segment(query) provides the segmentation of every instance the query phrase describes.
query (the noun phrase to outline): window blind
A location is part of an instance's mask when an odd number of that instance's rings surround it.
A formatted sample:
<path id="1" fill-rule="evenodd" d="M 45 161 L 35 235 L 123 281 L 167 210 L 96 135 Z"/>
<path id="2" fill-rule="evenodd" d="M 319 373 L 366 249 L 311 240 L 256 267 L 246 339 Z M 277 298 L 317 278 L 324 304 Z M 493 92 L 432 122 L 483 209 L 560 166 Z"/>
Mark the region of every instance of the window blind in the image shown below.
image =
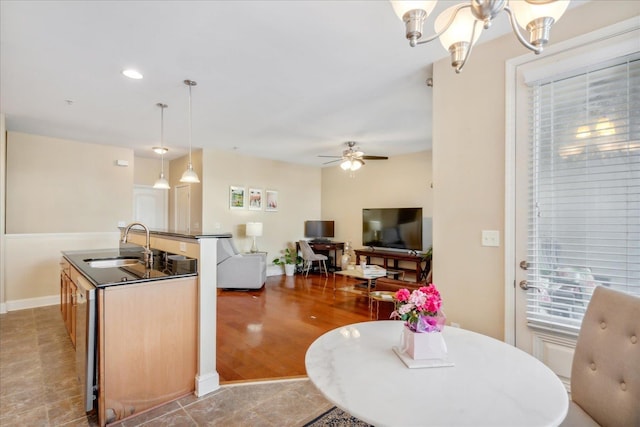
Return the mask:
<path id="1" fill-rule="evenodd" d="M 529 91 L 530 125 L 529 133 L 530 151 L 529 161 L 528 272 L 527 317 L 529 326 L 577 334 L 587 305 L 595 286 L 605 286 L 640 296 L 640 52 L 598 65 L 531 84 Z"/>

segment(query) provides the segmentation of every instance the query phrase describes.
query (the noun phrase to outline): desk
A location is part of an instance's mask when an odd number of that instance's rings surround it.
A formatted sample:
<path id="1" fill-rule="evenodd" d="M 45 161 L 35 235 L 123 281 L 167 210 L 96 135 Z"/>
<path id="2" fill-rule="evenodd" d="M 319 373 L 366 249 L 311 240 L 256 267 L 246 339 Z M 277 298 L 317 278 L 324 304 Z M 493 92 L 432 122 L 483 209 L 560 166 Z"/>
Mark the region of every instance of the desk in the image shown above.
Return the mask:
<path id="1" fill-rule="evenodd" d="M 340 268 L 340 258 L 338 258 L 337 252 L 340 251 L 341 257 L 344 250 L 344 242 L 335 242 L 331 241 L 325 242 L 318 242 L 308 241 L 309 245 L 315 253 L 319 253 L 326 254 L 328 258 L 328 266 L 335 270 Z M 297 254 L 300 251 L 299 242 L 296 242 L 296 250 Z M 330 255 L 333 251 L 333 257 Z"/>
<path id="2" fill-rule="evenodd" d="M 416 264 L 414 270 L 403 269 L 407 271 L 415 271 L 415 275 L 416 282 L 424 281 L 430 269 L 431 258 L 423 255 L 416 255 L 405 252 L 400 252 L 379 250 L 363 249 L 357 249 L 355 252 L 358 263 L 361 256 L 366 257 L 366 264 L 376 264 L 371 262 L 371 258 L 380 258 L 384 261 L 382 265 L 385 269 L 398 271 L 399 270 L 404 270 L 398 266 L 399 262 L 402 261 Z M 426 265 L 423 267 L 423 262 Z"/>
<path id="3" fill-rule="evenodd" d="M 305 364 L 309 378 L 328 400 L 357 418 L 376 426 L 557 426 L 565 418 L 568 408 L 568 395 L 562 383 L 552 371 L 537 359 L 514 347 L 489 337 L 461 329 L 446 326 L 443 332 L 448 349 L 448 359 L 456 365 L 448 367 L 408 369 L 391 348 L 399 344 L 403 321 L 372 321 L 350 325 L 327 332 L 313 342 L 306 353 Z"/>

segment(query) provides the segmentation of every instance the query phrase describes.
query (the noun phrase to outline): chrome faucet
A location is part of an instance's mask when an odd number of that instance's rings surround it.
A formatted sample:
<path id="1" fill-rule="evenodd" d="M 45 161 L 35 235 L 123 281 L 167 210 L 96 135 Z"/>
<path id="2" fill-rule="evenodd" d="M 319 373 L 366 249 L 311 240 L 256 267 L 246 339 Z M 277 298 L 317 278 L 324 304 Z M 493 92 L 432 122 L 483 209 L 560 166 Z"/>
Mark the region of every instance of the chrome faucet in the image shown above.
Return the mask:
<path id="1" fill-rule="evenodd" d="M 146 236 L 146 244 L 143 251 L 144 256 L 143 259 L 145 264 L 145 268 L 149 269 L 153 268 L 153 253 L 150 247 L 150 232 L 148 227 L 142 223 L 138 222 L 133 222 L 126 226 L 123 234 L 122 243 L 127 243 L 128 234 L 131 228 L 137 225 L 141 227 L 145 230 Z"/>

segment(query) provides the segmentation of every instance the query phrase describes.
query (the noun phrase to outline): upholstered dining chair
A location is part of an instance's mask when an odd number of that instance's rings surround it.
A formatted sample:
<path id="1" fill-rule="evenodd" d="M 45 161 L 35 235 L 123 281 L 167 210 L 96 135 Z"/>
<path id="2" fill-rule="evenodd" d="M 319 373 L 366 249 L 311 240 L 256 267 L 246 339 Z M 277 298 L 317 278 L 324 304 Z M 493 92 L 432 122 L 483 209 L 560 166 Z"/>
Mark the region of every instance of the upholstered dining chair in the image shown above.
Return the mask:
<path id="1" fill-rule="evenodd" d="M 575 350 L 571 374 L 571 400 L 567 417 L 561 426 L 597 426 L 636 427 L 640 426 L 640 298 L 604 287 L 598 286 L 594 291 L 584 317 Z"/>
<path id="2" fill-rule="evenodd" d="M 304 240 L 300 240 L 299 245 L 302 253 L 302 257 L 304 261 L 305 277 L 307 277 L 310 269 L 314 261 L 318 261 L 321 274 L 324 266 L 324 273 L 328 278 L 328 273 L 326 265 L 327 256 L 322 254 L 316 254 L 310 246 L 308 242 Z"/>

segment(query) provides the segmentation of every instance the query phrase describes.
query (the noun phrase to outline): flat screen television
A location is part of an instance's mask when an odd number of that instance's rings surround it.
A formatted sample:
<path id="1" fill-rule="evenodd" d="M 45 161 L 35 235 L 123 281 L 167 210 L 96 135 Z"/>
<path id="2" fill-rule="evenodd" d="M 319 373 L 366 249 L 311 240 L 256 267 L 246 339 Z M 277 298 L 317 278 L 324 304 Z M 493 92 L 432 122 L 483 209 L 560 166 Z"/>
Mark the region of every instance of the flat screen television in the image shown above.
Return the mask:
<path id="1" fill-rule="evenodd" d="M 328 241 L 334 237 L 334 221 L 318 220 L 309 220 L 305 222 L 305 227 L 304 234 L 306 238 L 310 238 L 315 241 Z"/>
<path id="2" fill-rule="evenodd" d="M 364 208 L 363 213 L 362 238 L 363 246 L 397 249 L 415 250 L 419 251 L 423 250 L 422 227 L 423 223 L 422 212 L 422 208 L 374 208 L 368 209 Z"/>

